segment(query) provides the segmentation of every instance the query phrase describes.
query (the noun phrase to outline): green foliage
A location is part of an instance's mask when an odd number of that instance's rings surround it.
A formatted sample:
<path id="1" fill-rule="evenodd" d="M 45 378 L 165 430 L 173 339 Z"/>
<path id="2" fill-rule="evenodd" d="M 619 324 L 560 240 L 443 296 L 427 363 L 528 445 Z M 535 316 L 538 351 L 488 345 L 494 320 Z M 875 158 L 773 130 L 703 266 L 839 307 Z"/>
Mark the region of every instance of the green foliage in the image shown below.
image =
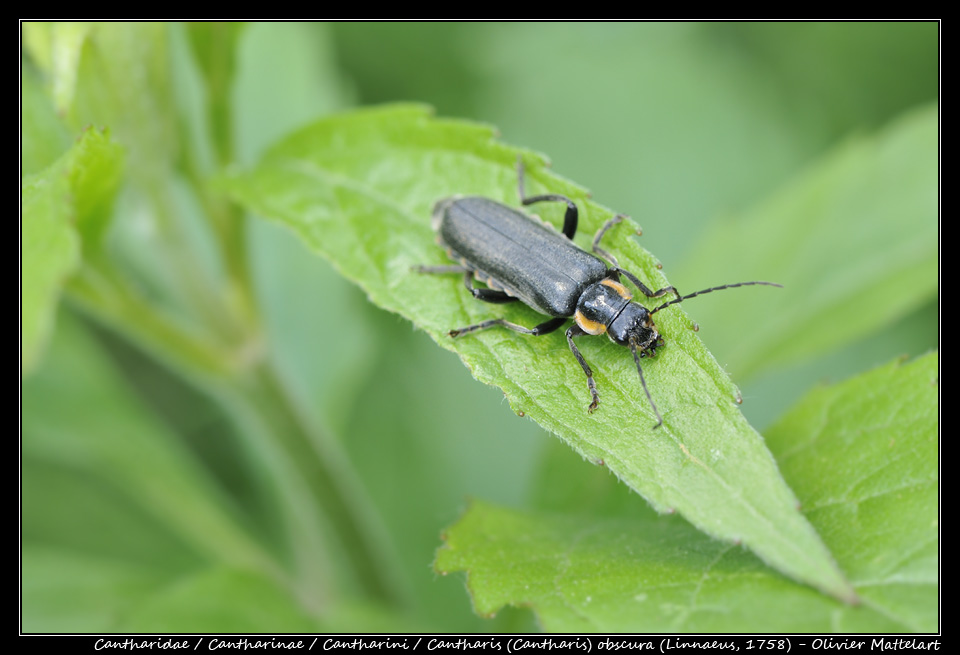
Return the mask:
<path id="1" fill-rule="evenodd" d="M 706 279 L 715 270 L 732 280 L 760 271 L 785 285 L 787 292 L 770 296 L 758 303 L 740 294 L 696 308 L 698 319 L 710 327 L 710 340 L 728 352 L 727 364 L 737 377 L 754 375 L 825 352 L 832 352 L 897 320 L 936 298 L 938 261 L 937 108 L 931 107 L 911 112 L 873 136 L 848 139 L 780 191 L 745 215 L 719 221 L 705 233 L 690 255 L 686 279 Z M 730 321 L 731 314 L 760 324 L 746 340 L 740 322 Z"/>
<path id="2" fill-rule="evenodd" d="M 598 517 L 595 513 L 520 512 L 476 501 L 447 533 L 434 565 L 442 573 L 465 570 L 476 611 L 490 615 L 506 604 L 531 605 L 546 630 L 616 632 L 832 632 L 935 632 L 937 628 L 937 356 L 929 355 L 904 366 L 896 362 L 838 385 L 815 390 L 797 404 L 771 432 L 768 441 L 786 477 L 801 498 L 804 512 L 827 542 L 856 589 L 860 603 L 847 606 L 779 576 L 742 549 L 705 538 L 681 520 L 640 511 L 639 516 Z"/>
<path id="3" fill-rule="evenodd" d="M 768 430 L 768 442 L 785 475 L 802 500 L 804 513 L 810 517 L 867 605 L 895 618 L 910 630 L 935 631 L 936 602 L 938 582 L 938 436 L 939 361 L 935 352 L 906 364 L 897 361 L 837 385 L 813 390 Z"/>
<path id="4" fill-rule="evenodd" d="M 263 551 L 238 524 L 231 503 L 220 494 L 213 479 L 138 400 L 91 339 L 72 319 L 61 325 L 50 362 L 24 388 L 24 412 L 29 417 L 24 430 L 24 537 L 27 543 L 44 544 L 37 552 L 27 548 L 24 600 L 27 630 L 107 630 L 110 626 L 127 629 L 125 618 L 150 594 L 164 589 L 177 576 L 187 576 L 206 561 L 250 567 L 267 564 Z M 49 597 L 74 588 L 79 595 L 90 585 L 91 570 L 104 572 L 96 577 L 97 605 L 65 601 L 51 607 Z M 68 374 L 72 370 L 84 371 L 83 379 Z M 90 616 L 99 609 L 104 616 Z"/>
<path id="5" fill-rule="evenodd" d="M 80 256 L 80 244 L 78 230 L 84 233 L 88 247 L 96 243 L 97 235 L 119 181 L 123 157 L 119 147 L 104 133 L 87 129 L 70 150 L 42 172 L 24 177 L 21 184 L 23 210 L 22 229 L 23 266 L 21 272 L 24 283 L 21 288 L 21 350 L 22 368 L 27 369 L 33 365 L 43 344 L 51 330 L 55 308 L 64 279 L 78 267 Z"/>
<path id="6" fill-rule="evenodd" d="M 459 276 L 442 281 L 412 271 L 416 263 L 441 261 L 424 220 L 435 200 L 459 193 L 507 200 L 515 189 L 513 164 L 519 153 L 499 145 L 487 128 L 431 119 L 421 107 L 393 107 L 326 120 L 300 131 L 270 151 L 252 173 L 230 181 L 230 189 L 250 210 L 290 226 L 307 244 L 330 259 L 343 274 L 359 283 L 375 303 L 412 319 L 445 348 L 456 350 L 479 380 L 501 387 L 512 407 L 561 437 L 583 456 L 606 466 L 656 507 L 678 511 L 697 526 L 717 538 L 742 541 L 778 569 L 841 598 L 850 598 L 849 589 L 814 533 L 795 509 L 796 502 L 760 439 L 736 410 L 736 389 L 685 325 L 679 312 L 660 314 L 659 327 L 672 343 L 646 370 L 665 424 L 654 432 L 655 417 L 641 390 L 632 358 L 584 345 L 589 360 L 606 362 L 595 366 L 603 400 L 602 409 L 591 416 L 583 408 L 589 399 L 579 364 L 565 351 L 562 335 L 536 340 L 518 339 L 512 334 L 494 330 L 454 342 L 447 333 L 451 327 L 479 322 L 490 307 L 464 299 Z M 613 214 L 587 200 L 582 191 L 530 164 L 530 193 L 546 191 L 566 194 L 586 209 L 581 228 L 590 235 Z M 655 289 L 666 284 L 651 255 L 610 246 L 624 267 L 642 274 Z M 538 319 L 521 306 L 505 312 L 510 320 L 530 324 Z"/>
<path id="7" fill-rule="evenodd" d="M 854 377 L 905 352 L 918 355 L 936 346 L 937 24 L 22 24 L 21 369 L 23 371 L 23 628 L 28 631 L 937 630 L 936 354 Z M 445 331 L 493 315 L 532 325 L 539 317 L 522 306 L 495 306 L 472 301 L 458 278 L 412 274 L 410 267 L 445 263 L 428 227 L 432 202 L 448 194 L 480 194 L 515 204 L 517 154 L 525 158 L 531 190 L 568 193 L 583 208 L 581 246 L 611 212 L 630 211 L 646 231 L 629 222 L 614 230 L 604 243 L 649 285 L 670 280 L 685 292 L 741 279 L 772 279 L 788 286 L 716 293 L 657 315 L 667 343 L 643 370 L 666 424 L 657 432 L 629 354 L 600 339 L 583 339 L 582 350 L 596 372 L 602 406 L 591 416 L 582 373 L 558 335 L 535 339 L 497 330 L 453 341 Z M 737 389 L 718 362 L 746 385 L 744 408 L 756 426 L 794 405 L 761 437 L 739 411 Z M 507 142 L 550 153 L 564 175 L 590 186 L 599 204 L 583 188 L 544 169 L 542 156 Z M 468 571 L 469 592 L 428 568 Z M 815 378 L 852 379 L 797 400 Z M 417 101 L 328 115 L 358 102 Z M 561 207 L 537 206 L 545 219 L 560 222 Z"/>
<path id="8" fill-rule="evenodd" d="M 69 221 L 68 185 L 64 176 L 53 174 L 50 179 L 27 180 L 22 186 L 24 220 L 22 237 L 25 265 L 20 272 L 27 284 L 21 287 L 21 369 L 29 369 L 36 358 L 37 352 L 49 331 L 63 278 L 76 267 L 79 257 L 77 237 Z"/>

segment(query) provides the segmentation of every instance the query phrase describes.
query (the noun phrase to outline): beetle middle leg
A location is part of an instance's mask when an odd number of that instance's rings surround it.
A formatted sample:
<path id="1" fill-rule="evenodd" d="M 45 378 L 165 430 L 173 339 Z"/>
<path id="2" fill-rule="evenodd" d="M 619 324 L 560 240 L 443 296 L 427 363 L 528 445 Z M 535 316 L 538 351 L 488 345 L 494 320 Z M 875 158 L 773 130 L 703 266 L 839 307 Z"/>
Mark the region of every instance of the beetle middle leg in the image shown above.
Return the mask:
<path id="1" fill-rule="evenodd" d="M 495 289 L 474 287 L 473 282 L 475 278 L 475 272 L 462 265 L 452 265 L 428 266 L 420 265 L 412 268 L 417 272 L 427 274 L 443 274 L 460 273 L 464 274 L 464 284 L 468 291 L 476 298 L 483 301 L 493 303 L 507 303 L 516 301 L 519 299 L 509 295 L 504 291 Z"/>
<path id="2" fill-rule="evenodd" d="M 475 279 L 475 273 L 470 270 L 466 270 L 464 274 L 464 284 L 468 291 L 476 298 L 483 301 L 493 303 L 507 303 L 517 301 L 517 298 L 506 293 L 505 291 L 491 288 L 481 288 L 473 286 L 473 282 Z"/>
<path id="3" fill-rule="evenodd" d="M 449 331 L 450 337 L 458 337 L 463 335 L 497 326 L 501 326 L 517 332 L 534 336 L 540 336 L 551 333 L 563 325 L 568 319 L 565 317 L 557 317 L 544 322 L 532 328 L 528 328 L 502 319 L 491 319 L 480 323 Z"/>
<path id="4" fill-rule="evenodd" d="M 524 168 L 522 158 L 518 158 L 517 164 L 518 182 L 518 193 L 521 203 L 525 206 L 544 201 L 557 201 L 566 203 L 567 207 L 564 218 L 563 234 L 572 240 L 577 232 L 578 222 L 578 209 L 575 203 L 567 197 L 559 194 L 548 194 L 526 197 L 524 187 Z"/>
<path id="5" fill-rule="evenodd" d="M 608 230 L 621 222 L 627 216 L 623 214 L 617 214 L 606 222 L 595 235 L 592 245 L 593 251 L 611 265 L 612 276 L 619 282 L 619 274 L 626 276 L 645 296 L 653 298 L 660 297 L 668 293 L 674 293 L 678 299 L 682 296 L 672 285 L 653 291 L 634 275 L 625 269 L 621 268 L 616 258 L 610 253 L 600 247 L 600 241 Z"/>

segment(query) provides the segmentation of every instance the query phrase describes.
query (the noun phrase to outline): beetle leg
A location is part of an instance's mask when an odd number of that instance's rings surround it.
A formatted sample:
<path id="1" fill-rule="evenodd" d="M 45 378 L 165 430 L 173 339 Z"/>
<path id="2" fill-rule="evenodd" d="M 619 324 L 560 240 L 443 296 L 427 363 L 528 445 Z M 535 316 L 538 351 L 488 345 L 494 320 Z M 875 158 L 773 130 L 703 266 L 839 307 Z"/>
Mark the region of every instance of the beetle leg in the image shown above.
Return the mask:
<path id="1" fill-rule="evenodd" d="M 565 196 L 558 194 L 549 194 L 534 196 L 526 196 L 524 188 L 524 168 L 522 158 L 518 158 L 517 166 L 518 178 L 518 194 L 522 204 L 525 206 L 544 201 L 556 201 L 566 203 L 567 207 L 564 218 L 563 234 L 572 240 L 577 232 L 578 222 L 578 209 L 575 203 L 570 199 Z"/>
<path id="2" fill-rule="evenodd" d="M 612 273 L 625 275 L 646 297 L 660 297 L 668 293 L 674 293 L 678 299 L 682 296 L 673 286 L 667 286 L 656 291 L 652 291 L 634 275 L 628 271 L 620 267 L 616 258 L 610 253 L 600 247 L 600 241 L 608 230 L 612 227 L 620 223 L 627 216 L 623 214 L 617 214 L 605 223 L 596 234 L 593 241 L 592 248 L 595 253 L 612 265 L 611 272 Z M 620 280 L 616 276 L 615 279 Z"/>
<path id="3" fill-rule="evenodd" d="M 426 274 L 439 274 L 462 273 L 466 272 L 468 269 L 461 265 L 447 265 L 433 266 L 417 265 L 410 268 L 415 272 Z"/>
<path id="4" fill-rule="evenodd" d="M 668 293 L 674 293 L 679 300 L 681 297 L 680 293 L 672 285 L 658 289 L 657 291 L 652 291 L 638 279 L 635 275 L 624 269 L 618 267 L 613 270 L 624 275 L 645 295 L 652 298 L 660 297 Z"/>
<path id="5" fill-rule="evenodd" d="M 470 270 L 466 270 L 464 276 L 464 284 L 468 291 L 476 298 L 483 301 L 493 303 L 507 303 L 517 301 L 518 298 L 511 296 L 502 290 L 495 289 L 474 287 L 473 282 L 475 278 L 474 272 Z"/>
<path id="6" fill-rule="evenodd" d="M 623 214 L 618 214 L 606 222 L 596 234 L 593 240 L 592 247 L 593 251 L 608 262 L 614 269 L 619 269 L 619 265 L 617 260 L 613 255 L 599 247 L 600 241 L 608 230 L 615 225 L 620 223 L 627 216 Z"/>
<path id="7" fill-rule="evenodd" d="M 506 303 L 516 301 L 518 299 L 503 292 L 505 291 L 486 288 L 475 288 L 472 283 L 475 278 L 474 272 L 466 267 L 461 265 L 452 265 L 430 266 L 419 265 L 411 268 L 416 272 L 427 274 L 439 274 L 464 273 L 464 284 L 474 297 L 480 300 L 493 303 Z"/>
<path id="8" fill-rule="evenodd" d="M 586 334 L 575 322 L 566 332 L 566 337 L 570 348 L 586 375 L 588 387 L 592 397 L 592 401 L 588 408 L 588 412 L 592 413 L 599 406 L 599 396 L 597 392 L 591 369 L 574 343 L 574 338 Z"/>
<path id="9" fill-rule="evenodd" d="M 557 317 L 544 322 L 532 328 L 527 328 L 503 319 L 492 319 L 473 325 L 449 331 L 450 337 L 456 337 L 497 326 L 502 326 L 514 331 L 535 336 L 541 336 L 552 332 L 559 328 L 566 322 L 567 318 L 563 317 Z"/>

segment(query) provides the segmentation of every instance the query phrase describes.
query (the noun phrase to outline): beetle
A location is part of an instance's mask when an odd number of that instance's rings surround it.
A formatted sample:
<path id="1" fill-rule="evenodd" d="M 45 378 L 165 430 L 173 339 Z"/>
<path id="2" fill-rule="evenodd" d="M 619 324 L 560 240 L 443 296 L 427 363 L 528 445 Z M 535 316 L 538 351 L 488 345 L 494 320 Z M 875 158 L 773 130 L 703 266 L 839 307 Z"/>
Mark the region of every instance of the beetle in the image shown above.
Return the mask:
<path id="1" fill-rule="evenodd" d="M 554 332 L 572 318 L 574 322 L 566 331 L 567 344 L 586 375 L 591 401 L 587 411 L 592 413 L 600 403 L 592 371 L 573 340 L 581 335 L 607 335 L 613 343 L 630 348 L 644 392 L 657 420 L 656 429 L 664 423 L 647 386 L 639 359 L 654 355 L 665 343 L 651 317 L 671 305 L 714 291 L 749 285 L 782 286 L 764 281 L 741 282 L 708 288 L 683 296 L 671 285 L 652 291 L 638 277 L 620 267 L 615 257 L 599 246 L 606 232 L 627 217 L 621 213 L 608 220 L 594 236 L 591 255 L 573 242 L 580 218 L 576 203 L 561 194 L 525 195 L 523 160 L 517 160 L 518 193 L 522 206 L 554 201 L 566 203 L 563 228 L 559 233 L 550 223 L 488 198 L 456 196 L 440 199 L 434 206 L 431 220 L 438 242 L 458 265 L 413 267 L 420 273 L 463 273 L 466 288 L 476 299 L 492 303 L 520 302 L 551 318 L 529 329 L 500 318 L 448 331 L 452 338 L 498 326 L 536 337 Z M 676 297 L 650 310 L 637 302 L 621 280 L 621 274 L 648 298 L 659 298 L 671 293 Z M 486 283 L 486 287 L 475 287 L 476 280 Z"/>

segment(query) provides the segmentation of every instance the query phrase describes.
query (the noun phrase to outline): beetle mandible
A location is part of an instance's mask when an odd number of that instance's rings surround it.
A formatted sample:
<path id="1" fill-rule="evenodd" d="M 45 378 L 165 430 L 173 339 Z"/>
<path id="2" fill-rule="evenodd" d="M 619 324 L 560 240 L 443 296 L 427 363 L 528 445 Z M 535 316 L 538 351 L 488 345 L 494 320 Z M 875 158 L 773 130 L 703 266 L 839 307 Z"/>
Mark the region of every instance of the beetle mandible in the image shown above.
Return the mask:
<path id="1" fill-rule="evenodd" d="M 587 411 L 592 413 L 600 403 L 592 371 L 573 340 L 579 336 L 605 334 L 615 343 L 631 350 L 645 395 L 657 419 L 654 429 L 664 423 L 645 381 L 640 359 L 654 354 L 665 343 L 652 320 L 654 313 L 696 296 L 723 289 L 753 285 L 782 286 L 775 283 L 760 281 L 743 282 L 708 288 L 683 296 L 671 285 L 652 291 L 637 277 L 620 266 L 613 255 L 599 246 L 606 231 L 627 217 L 620 213 L 606 222 L 596 234 L 592 243 L 593 254 L 584 251 L 573 242 L 577 229 L 579 215 L 577 205 L 568 197 L 558 194 L 527 196 L 524 190 L 524 169 L 522 160 L 517 160 L 518 193 L 523 206 L 549 201 L 566 203 L 562 234 L 549 224 L 489 198 L 455 196 L 442 199 L 434 205 L 432 221 L 438 242 L 459 265 L 414 267 L 420 273 L 463 273 L 466 289 L 477 299 L 492 303 L 521 302 L 551 319 L 529 328 L 502 319 L 494 319 L 448 331 L 452 338 L 497 326 L 533 336 L 541 336 L 555 331 L 571 318 L 575 321 L 565 332 L 568 345 L 584 372 L 592 399 Z M 632 299 L 632 294 L 621 281 L 621 274 L 648 298 L 658 298 L 673 293 L 675 298 L 650 310 Z M 474 279 L 486 283 L 486 288 L 474 286 Z"/>

